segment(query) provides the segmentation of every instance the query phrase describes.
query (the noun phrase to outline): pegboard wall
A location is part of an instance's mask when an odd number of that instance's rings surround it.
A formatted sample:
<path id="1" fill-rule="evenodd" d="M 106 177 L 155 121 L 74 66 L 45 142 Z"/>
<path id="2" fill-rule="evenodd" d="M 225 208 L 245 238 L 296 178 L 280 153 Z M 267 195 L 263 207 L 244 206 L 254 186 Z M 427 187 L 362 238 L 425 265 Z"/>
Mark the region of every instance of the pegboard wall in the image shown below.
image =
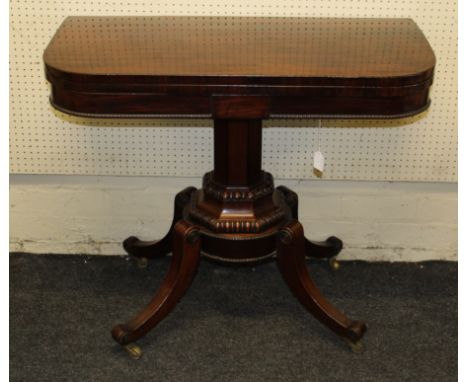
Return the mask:
<path id="1" fill-rule="evenodd" d="M 200 176 L 213 167 L 211 120 L 101 120 L 72 117 L 52 109 L 48 101 L 50 86 L 45 79 L 42 58 L 43 51 L 65 17 L 73 15 L 218 15 L 341 17 L 411 17 L 422 30 L 431 44 L 437 59 L 435 79 L 431 91 L 432 107 L 421 115 L 400 120 L 323 120 L 320 129 L 316 120 L 269 120 L 264 123 L 263 140 L 263 167 L 279 178 L 314 178 L 312 167 L 313 152 L 320 146 L 326 160 L 323 179 L 333 179 L 453 182 L 457 180 L 457 1 L 398 0 L 394 1 L 347 0 L 335 1 L 274 0 L 202 1 L 180 1 L 173 3 L 160 3 L 148 0 L 130 2 L 106 0 L 11 0 L 10 5 L 10 172 L 25 174 L 141 175 L 154 176 Z"/>

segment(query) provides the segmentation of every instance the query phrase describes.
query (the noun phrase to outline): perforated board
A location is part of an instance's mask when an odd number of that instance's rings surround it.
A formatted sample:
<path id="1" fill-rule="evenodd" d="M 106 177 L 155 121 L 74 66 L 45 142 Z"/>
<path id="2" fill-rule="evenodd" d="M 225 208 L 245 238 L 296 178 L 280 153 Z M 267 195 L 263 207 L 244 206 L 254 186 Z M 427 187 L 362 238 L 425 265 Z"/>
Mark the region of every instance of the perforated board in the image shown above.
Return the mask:
<path id="1" fill-rule="evenodd" d="M 437 58 L 435 80 L 431 91 L 432 107 L 420 116 L 397 120 L 327 120 L 318 128 L 318 120 L 270 120 L 264 122 L 263 167 L 279 178 L 314 178 L 312 167 L 313 152 L 320 146 L 326 158 L 323 179 L 430 181 L 452 182 L 457 178 L 457 1 L 452 1 L 304 1 L 300 0 L 288 1 L 179 1 L 175 3 L 162 3 L 146 0 L 136 2 L 75 0 L 48 1 L 14 0 L 10 3 L 10 166 L 12 173 L 35 174 L 66 174 L 174 176 L 199 176 L 212 168 L 213 154 L 211 120 L 118 120 L 86 119 L 69 116 L 52 109 L 48 101 L 50 87 L 45 79 L 42 58 L 43 50 L 65 17 L 72 15 L 222 15 L 340 17 L 411 17 L 428 38 Z"/>

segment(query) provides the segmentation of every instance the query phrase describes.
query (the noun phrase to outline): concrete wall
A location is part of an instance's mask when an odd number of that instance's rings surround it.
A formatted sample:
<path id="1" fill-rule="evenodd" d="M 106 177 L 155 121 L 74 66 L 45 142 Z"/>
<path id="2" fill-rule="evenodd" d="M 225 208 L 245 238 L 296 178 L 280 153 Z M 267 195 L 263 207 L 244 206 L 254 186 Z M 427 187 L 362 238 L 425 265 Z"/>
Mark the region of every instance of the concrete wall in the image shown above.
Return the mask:
<path id="1" fill-rule="evenodd" d="M 173 198 L 178 191 L 189 185 L 200 187 L 200 178 L 127 177 L 12 175 L 10 179 L 10 250 L 38 253 L 116 255 L 125 254 L 120 244 L 123 239 L 132 234 L 145 239 L 155 239 L 164 235 L 172 220 Z M 299 213 L 307 236 L 312 239 L 321 240 L 330 235 L 338 236 L 345 242 L 342 258 L 367 260 L 414 261 L 433 259 L 457 260 L 457 184 L 449 183 L 355 182 L 351 181 L 297 181 L 276 179 L 276 185 L 284 184 L 299 193 L 300 206 Z"/>

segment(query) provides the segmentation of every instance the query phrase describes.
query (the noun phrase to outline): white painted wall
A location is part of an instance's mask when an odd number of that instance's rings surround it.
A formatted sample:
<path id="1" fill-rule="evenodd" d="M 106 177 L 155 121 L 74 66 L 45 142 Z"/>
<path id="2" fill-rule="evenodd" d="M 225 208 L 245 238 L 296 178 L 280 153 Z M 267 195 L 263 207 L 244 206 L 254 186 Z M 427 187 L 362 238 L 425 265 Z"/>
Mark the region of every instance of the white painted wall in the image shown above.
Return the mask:
<path id="1" fill-rule="evenodd" d="M 132 233 L 144 239 L 155 239 L 164 235 L 172 220 L 173 198 L 178 191 L 190 184 L 200 188 L 200 178 L 31 175 L 12 175 L 10 179 L 10 250 L 37 253 L 118 255 L 124 253 L 120 242 Z M 338 236 L 344 241 L 345 247 L 340 257 L 347 259 L 406 261 L 416 261 L 432 259 L 457 260 L 457 183 L 427 183 L 281 180 L 277 179 L 276 185 L 283 184 L 298 192 L 300 204 L 299 212 L 306 234 L 311 239 L 321 240 L 330 235 Z"/>

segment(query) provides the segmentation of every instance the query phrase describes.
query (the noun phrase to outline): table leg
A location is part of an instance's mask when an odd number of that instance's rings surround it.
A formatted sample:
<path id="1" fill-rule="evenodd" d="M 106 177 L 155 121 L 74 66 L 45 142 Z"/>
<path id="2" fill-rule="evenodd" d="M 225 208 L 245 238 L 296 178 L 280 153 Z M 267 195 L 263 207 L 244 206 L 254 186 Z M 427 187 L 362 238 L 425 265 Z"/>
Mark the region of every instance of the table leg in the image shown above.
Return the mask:
<path id="1" fill-rule="evenodd" d="M 307 257 L 319 259 L 329 259 L 330 265 L 333 270 L 337 270 L 339 267 L 339 263 L 335 258 L 343 248 L 343 243 L 339 238 L 332 236 L 323 241 L 314 241 L 304 238 L 305 248 L 305 253 Z M 286 202 L 290 208 L 293 219 L 298 220 L 298 197 L 296 193 L 290 189 L 284 186 L 280 186 L 276 189 L 283 194 Z"/>
<path id="2" fill-rule="evenodd" d="M 329 259 L 337 255 L 341 251 L 343 244 L 341 240 L 336 237 L 332 236 L 323 241 L 312 241 L 305 238 L 305 244 L 306 256 L 311 257 L 322 259 Z"/>
<path id="3" fill-rule="evenodd" d="M 304 235 L 302 226 L 296 219 L 289 223 L 279 232 L 277 242 L 277 262 L 281 273 L 285 281 L 293 293 L 304 306 L 308 310 L 320 321 L 338 335 L 348 340 L 351 345 L 355 348 L 366 331 L 366 326 L 363 322 L 350 320 L 323 297 L 308 273 L 305 260 L 305 250 Z"/>
<path id="4" fill-rule="evenodd" d="M 129 322 L 115 326 L 112 330 L 112 336 L 118 343 L 125 346 L 131 344 L 146 334 L 171 312 L 178 302 L 188 289 L 198 268 L 200 259 L 201 239 L 201 235 L 198 227 L 182 220 L 175 224 L 173 231 L 172 246 L 172 258 L 170 268 L 161 286 L 146 309 Z"/>
<path id="5" fill-rule="evenodd" d="M 174 214 L 171 226 L 167 234 L 161 240 L 147 241 L 143 241 L 133 236 L 129 237 L 123 242 L 123 246 L 129 255 L 142 260 L 140 263 L 142 266 L 146 263 L 146 259 L 150 259 L 164 256 L 171 252 L 171 246 L 172 232 L 176 222 L 182 219 L 183 210 L 186 204 L 189 202 L 191 194 L 197 189 L 193 187 L 187 187 L 176 195 L 174 203 Z"/>

